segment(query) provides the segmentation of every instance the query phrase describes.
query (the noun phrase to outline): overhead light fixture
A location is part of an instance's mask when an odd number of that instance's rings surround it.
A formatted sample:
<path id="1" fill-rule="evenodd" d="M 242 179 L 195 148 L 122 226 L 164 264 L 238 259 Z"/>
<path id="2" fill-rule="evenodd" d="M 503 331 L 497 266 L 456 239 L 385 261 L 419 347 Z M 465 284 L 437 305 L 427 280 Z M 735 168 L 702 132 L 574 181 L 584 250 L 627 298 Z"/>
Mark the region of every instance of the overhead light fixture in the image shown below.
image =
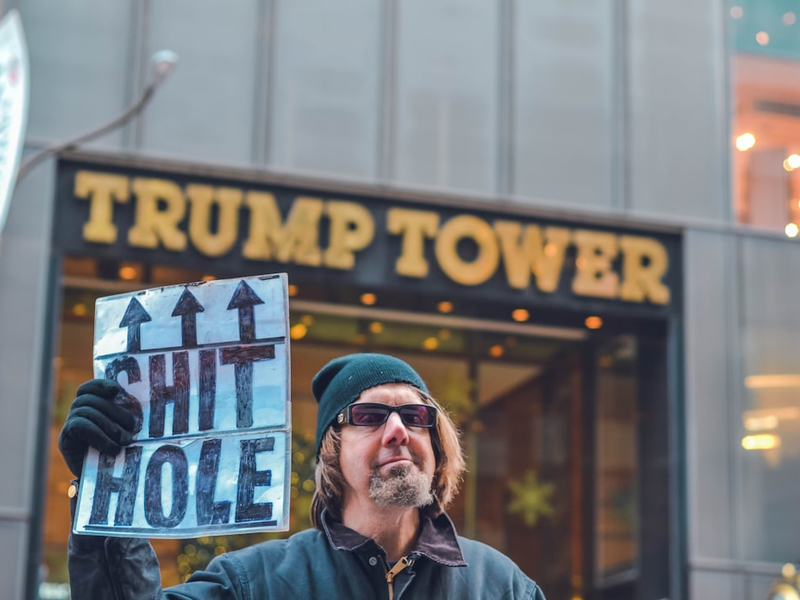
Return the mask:
<path id="1" fill-rule="evenodd" d="M 786 158 L 783 162 L 783 167 L 785 170 L 790 172 L 796 169 L 800 168 L 800 155 L 793 153 L 786 157 Z"/>
<path id="2" fill-rule="evenodd" d="M 304 338 L 307 334 L 307 326 L 301 323 L 298 323 L 290 328 L 290 338 L 293 340 L 298 340 Z"/>
<path id="3" fill-rule="evenodd" d="M 439 344 L 439 340 L 435 337 L 427 337 L 423 342 L 423 348 L 427 350 L 433 350 L 437 349 Z"/>
<path id="4" fill-rule="evenodd" d="M 368 306 L 372 306 L 376 303 L 377 299 L 376 295 L 373 293 L 363 293 L 360 298 L 361 303 Z"/>
<path id="5" fill-rule="evenodd" d="M 743 152 L 748 150 L 755 146 L 756 140 L 755 135 L 749 132 L 747 132 L 740 135 L 736 138 L 735 145 L 738 150 Z"/>
<path id="6" fill-rule="evenodd" d="M 800 232 L 800 228 L 797 224 L 792 222 L 787 224 L 784 229 L 786 237 L 793 238 L 797 237 Z"/>
<path id="7" fill-rule="evenodd" d="M 748 435 L 742 438 L 741 444 L 744 449 L 749 451 L 758 450 L 767 450 L 780 447 L 781 443 L 781 438 L 774 434 L 760 434 Z"/>
<path id="8" fill-rule="evenodd" d="M 777 416 L 773 414 L 769 414 L 762 417 L 752 416 L 754 417 L 743 417 L 743 425 L 746 430 L 755 432 L 759 431 L 772 430 L 777 428 L 780 422 Z"/>
<path id="9" fill-rule="evenodd" d="M 800 387 L 800 374 L 769 374 L 767 375 L 751 375 L 744 378 L 744 386 L 750 389 Z"/>
<path id="10" fill-rule="evenodd" d="M 446 301 L 440 301 L 437 306 L 438 311 L 444 314 L 452 313 L 454 307 L 452 302 Z"/>
<path id="11" fill-rule="evenodd" d="M 529 311 L 525 309 L 519 308 L 512 311 L 511 315 L 513 320 L 517 322 L 525 322 L 529 320 L 530 316 Z"/>
<path id="12" fill-rule="evenodd" d="M 589 329 L 595 330 L 601 328 L 603 324 L 602 318 L 598 316 L 590 316 L 585 319 L 585 326 Z"/>
<path id="13" fill-rule="evenodd" d="M 124 280 L 129 281 L 136 279 L 138 275 L 138 269 L 134 266 L 129 265 L 120 267 L 119 271 L 119 275 L 120 279 Z"/>

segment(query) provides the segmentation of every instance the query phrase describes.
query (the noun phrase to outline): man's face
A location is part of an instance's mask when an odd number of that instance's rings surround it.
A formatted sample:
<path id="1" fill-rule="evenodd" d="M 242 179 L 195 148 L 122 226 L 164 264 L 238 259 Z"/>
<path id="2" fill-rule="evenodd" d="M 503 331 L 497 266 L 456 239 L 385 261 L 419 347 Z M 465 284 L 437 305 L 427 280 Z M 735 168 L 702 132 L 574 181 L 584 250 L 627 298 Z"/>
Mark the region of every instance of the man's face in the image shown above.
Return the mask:
<path id="1" fill-rule="evenodd" d="M 351 501 L 372 503 L 385 506 L 416 507 L 431 503 L 432 499 L 430 492 L 435 466 L 435 461 L 429 429 L 404 425 L 398 413 L 392 412 L 384 424 L 373 427 L 343 425 L 341 433 L 340 466 L 346 483 L 345 494 L 345 504 Z M 404 384 L 384 384 L 364 391 L 356 403 L 379 403 L 395 406 L 407 404 L 423 404 L 421 398 L 413 388 Z"/>

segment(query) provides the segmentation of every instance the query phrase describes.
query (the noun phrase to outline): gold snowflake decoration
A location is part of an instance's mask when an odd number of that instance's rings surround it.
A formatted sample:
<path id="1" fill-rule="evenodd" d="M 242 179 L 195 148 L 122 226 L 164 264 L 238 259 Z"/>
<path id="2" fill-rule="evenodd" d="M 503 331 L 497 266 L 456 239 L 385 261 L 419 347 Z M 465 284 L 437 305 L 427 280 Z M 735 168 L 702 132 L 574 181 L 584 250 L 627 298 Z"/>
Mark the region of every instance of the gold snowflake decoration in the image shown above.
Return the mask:
<path id="1" fill-rule="evenodd" d="M 510 513 L 521 515 L 526 525 L 530 527 L 535 525 L 540 517 L 547 517 L 553 515 L 554 509 L 551 498 L 555 490 L 554 483 L 539 483 L 536 471 L 530 469 L 522 480 L 513 480 L 509 482 L 508 487 L 512 496 L 507 508 Z"/>

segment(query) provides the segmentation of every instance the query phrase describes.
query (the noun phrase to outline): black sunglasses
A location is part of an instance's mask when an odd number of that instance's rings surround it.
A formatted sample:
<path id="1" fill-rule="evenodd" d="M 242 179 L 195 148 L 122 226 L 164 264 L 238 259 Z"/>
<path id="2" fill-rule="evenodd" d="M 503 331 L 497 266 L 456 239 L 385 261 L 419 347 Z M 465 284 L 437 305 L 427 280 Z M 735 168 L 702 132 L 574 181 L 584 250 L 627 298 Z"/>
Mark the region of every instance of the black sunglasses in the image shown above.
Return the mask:
<path id="1" fill-rule="evenodd" d="M 407 404 L 398 406 L 376 403 L 356 403 L 348 406 L 337 415 L 337 424 L 348 424 L 358 426 L 378 426 L 385 423 L 391 413 L 397 412 L 405 426 L 412 427 L 432 428 L 435 424 L 437 411 L 435 407 L 423 404 Z"/>

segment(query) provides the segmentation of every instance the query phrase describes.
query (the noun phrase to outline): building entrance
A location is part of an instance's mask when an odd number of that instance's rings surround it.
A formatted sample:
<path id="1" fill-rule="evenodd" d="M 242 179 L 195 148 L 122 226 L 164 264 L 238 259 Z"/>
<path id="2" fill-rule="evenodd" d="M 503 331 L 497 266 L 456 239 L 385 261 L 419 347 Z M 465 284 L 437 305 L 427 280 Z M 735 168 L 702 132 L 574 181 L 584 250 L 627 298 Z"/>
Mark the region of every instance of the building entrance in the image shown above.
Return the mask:
<path id="1" fill-rule="evenodd" d="M 436 313 L 382 309 L 361 300 L 349 304 L 321 301 L 297 288 L 290 300 L 292 372 L 293 462 L 291 512 L 292 532 L 306 528 L 314 484 L 313 443 L 317 410 L 310 386 L 312 376 L 330 359 L 349 352 L 376 351 L 394 354 L 410 363 L 425 379 L 434 395 L 450 412 L 460 429 L 469 467 L 460 492 L 449 513 L 461 534 L 483 541 L 507 554 L 553 598 L 622 600 L 647 597 L 645 590 L 668 590 L 669 538 L 669 500 L 666 334 L 653 324 L 643 328 L 555 326 L 452 316 L 443 305 Z M 91 377 L 93 302 L 98 297 L 154 285 L 150 282 L 104 277 L 95 259 L 66 259 L 58 349 L 44 541 L 41 557 L 51 595 L 67 580 L 66 566 L 68 526 L 64 519 L 64 489 L 70 479 L 54 442 L 78 385 Z M 179 583 L 217 554 L 281 534 L 256 534 L 189 540 L 156 540 L 164 585 Z M 200 279 L 200 273 L 154 270 L 148 276 L 164 284 Z"/>

